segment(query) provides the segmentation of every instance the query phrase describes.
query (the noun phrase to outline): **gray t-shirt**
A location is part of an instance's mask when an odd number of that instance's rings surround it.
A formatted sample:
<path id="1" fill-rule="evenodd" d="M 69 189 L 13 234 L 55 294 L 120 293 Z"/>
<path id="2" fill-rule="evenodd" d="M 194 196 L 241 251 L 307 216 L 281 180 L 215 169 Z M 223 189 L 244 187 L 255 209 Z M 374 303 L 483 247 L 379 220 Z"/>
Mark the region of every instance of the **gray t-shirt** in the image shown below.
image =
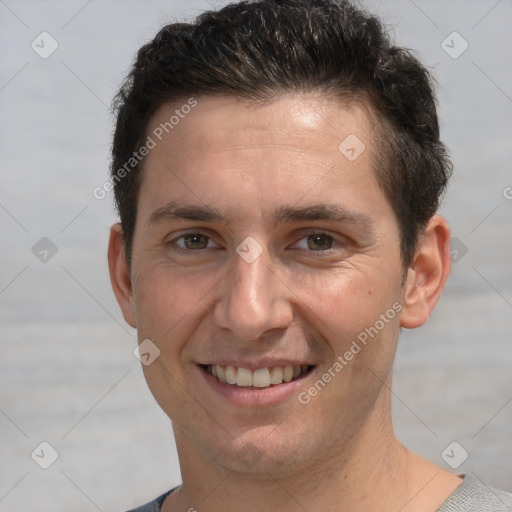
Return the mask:
<path id="1" fill-rule="evenodd" d="M 464 475 L 464 481 L 450 496 L 441 506 L 437 512 L 512 512 L 512 494 L 486 486 L 476 478 L 470 475 Z M 168 495 L 176 489 L 172 489 L 155 500 L 145 505 L 129 511 L 130 512 L 160 512 L 162 504 Z"/>

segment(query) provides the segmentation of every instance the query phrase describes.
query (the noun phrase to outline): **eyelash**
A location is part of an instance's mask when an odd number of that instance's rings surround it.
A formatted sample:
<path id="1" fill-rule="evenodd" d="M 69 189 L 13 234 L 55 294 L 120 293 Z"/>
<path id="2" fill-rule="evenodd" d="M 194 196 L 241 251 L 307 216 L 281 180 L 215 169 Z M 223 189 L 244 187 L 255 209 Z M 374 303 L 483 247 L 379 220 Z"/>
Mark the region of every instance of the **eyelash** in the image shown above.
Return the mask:
<path id="1" fill-rule="evenodd" d="M 212 241 L 211 237 L 199 231 L 190 232 L 184 233 L 167 243 L 174 247 L 172 249 L 185 254 L 189 254 L 195 252 L 199 253 L 207 249 L 215 249 L 217 248 L 191 249 L 183 248 L 177 245 L 177 241 L 186 237 L 196 235 L 207 237 L 208 242 Z M 302 237 L 294 243 L 294 245 L 310 236 L 319 235 L 324 235 L 330 237 L 332 244 L 345 245 L 327 232 L 319 230 L 305 232 Z M 336 249 L 332 247 L 325 250 L 317 250 L 319 251 L 304 249 L 299 249 L 314 253 L 325 255 L 329 254 Z"/>

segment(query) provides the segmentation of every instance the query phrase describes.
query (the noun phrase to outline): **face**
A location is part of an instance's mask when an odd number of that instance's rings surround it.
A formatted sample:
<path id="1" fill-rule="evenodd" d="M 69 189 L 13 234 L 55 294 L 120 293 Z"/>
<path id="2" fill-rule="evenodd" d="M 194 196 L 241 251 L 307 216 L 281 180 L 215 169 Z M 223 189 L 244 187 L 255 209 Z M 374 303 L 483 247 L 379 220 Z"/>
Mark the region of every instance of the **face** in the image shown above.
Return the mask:
<path id="1" fill-rule="evenodd" d="M 212 463 L 234 471 L 285 473 L 348 450 L 352 440 L 363 428 L 377 431 L 389 413 L 388 383 L 400 325 L 403 274 L 397 220 L 371 169 L 375 136 L 368 110 L 323 97 L 288 95 L 263 106 L 228 97 L 197 98 L 198 103 L 147 155 L 139 197 L 128 298 L 123 307 L 125 318 L 138 328 L 139 341 L 150 339 L 161 352 L 151 364 L 143 367 L 147 381 L 158 403 L 173 421 L 177 442 L 206 457 Z M 169 120 L 178 105 L 163 105 L 152 118 L 148 132 Z"/>

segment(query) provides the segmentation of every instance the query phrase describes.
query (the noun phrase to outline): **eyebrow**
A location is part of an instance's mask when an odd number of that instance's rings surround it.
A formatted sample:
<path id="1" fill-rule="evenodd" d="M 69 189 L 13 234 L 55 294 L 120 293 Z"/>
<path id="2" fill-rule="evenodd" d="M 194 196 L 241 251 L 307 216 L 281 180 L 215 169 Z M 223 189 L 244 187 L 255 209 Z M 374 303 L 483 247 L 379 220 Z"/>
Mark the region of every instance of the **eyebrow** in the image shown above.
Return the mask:
<path id="1" fill-rule="evenodd" d="M 324 220 L 329 221 L 346 222 L 358 225 L 367 229 L 371 229 L 374 223 L 370 216 L 364 213 L 352 211 L 338 204 L 325 204 L 321 203 L 302 207 L 280 207 L 272 216 L 272 222 L 277 223 Z"/>
<path id="2" fill-rule="evenodd" d="M 154 211 L 150 216 L 148 220 L 148 224 L 155 224 L 169 220 L 182 219 L 207 222 L 223 222 L 225 218 L 221 211 L 213 207 L 205 205 L 181 205 L 175 201 L 171 201 L 162 207 Z"/>
<path id="3" fill-rule="evenodd" d="M 364 213 L 351 211 L 337 204 L 326 204 L 320 203 L 301 207 L 293 206 L 282 206 L 266 218 L 274 225 L 289 222 L 314 221 L 322 220 L 326 221 L 347 222 L 368 230 L 372 229 L 374 223 L 371 217 Z M 223 214 L 221 210 L 209 205 L 182 204 L 172 201 L 151 213 L 147 224 L 157 224 L 166 221 L 180 219 L 205 222 L 229 223 L 229 216 Z"/>

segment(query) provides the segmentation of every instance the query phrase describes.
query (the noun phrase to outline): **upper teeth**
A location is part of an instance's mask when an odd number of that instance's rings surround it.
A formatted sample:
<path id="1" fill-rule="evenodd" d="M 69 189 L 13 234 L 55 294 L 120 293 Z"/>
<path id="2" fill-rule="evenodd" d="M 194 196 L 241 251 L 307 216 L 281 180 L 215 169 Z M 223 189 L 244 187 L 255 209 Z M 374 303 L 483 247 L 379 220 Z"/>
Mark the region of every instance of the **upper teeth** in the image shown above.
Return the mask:
<path id="1" fill-rule="evenodd" d="M 261 388 L 279 384 L 292 381 L 307 371 L 309 365 L 287 366 L 283 367 L 261 368 L 253 371 L 249 369 L 241 367 L 213 365 L 208 365 L 206 370 L 222 382 L 226 382 L 229 384 L 248 387 L 251 386 Z"/>

